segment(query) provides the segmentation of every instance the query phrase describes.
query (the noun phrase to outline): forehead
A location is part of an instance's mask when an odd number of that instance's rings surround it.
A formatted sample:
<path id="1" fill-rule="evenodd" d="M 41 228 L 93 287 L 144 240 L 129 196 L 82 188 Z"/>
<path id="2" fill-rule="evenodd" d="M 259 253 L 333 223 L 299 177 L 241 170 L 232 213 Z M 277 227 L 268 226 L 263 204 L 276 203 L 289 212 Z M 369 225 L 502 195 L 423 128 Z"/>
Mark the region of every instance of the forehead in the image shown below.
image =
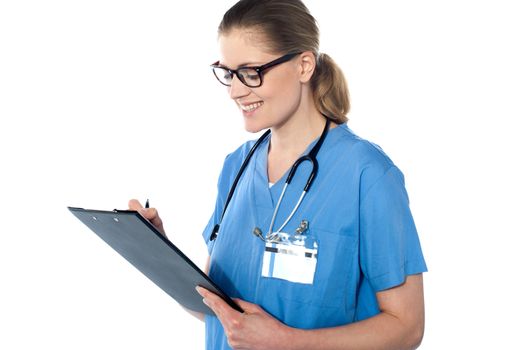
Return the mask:
<path id="1" fill-rule="evenodd" d="M 218 42 L 221 56 L 219 60 L 221 64 L 231 68 L 235 68 L 246 65 L 259 65 L 269 61 L 277 57 L 274 53 L 270 52 L 267 48 L 266 42 L 264 35 L 257 31 L 250 29 L 234 29 L 229 32 L 220 35 Z"/>

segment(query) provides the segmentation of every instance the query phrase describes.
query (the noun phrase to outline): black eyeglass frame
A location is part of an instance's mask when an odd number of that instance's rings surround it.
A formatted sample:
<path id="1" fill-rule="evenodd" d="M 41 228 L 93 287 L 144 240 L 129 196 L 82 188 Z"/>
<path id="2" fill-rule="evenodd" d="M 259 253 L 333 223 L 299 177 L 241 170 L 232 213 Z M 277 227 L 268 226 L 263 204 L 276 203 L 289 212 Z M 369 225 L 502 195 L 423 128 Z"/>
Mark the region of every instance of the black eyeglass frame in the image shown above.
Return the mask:
<path id="1" fill-rule="evenodd" d="M 288 61 L 292 59 L 303 52 L 297 52 L 295 53 L 289 53 L 274 60 L 263 65 L 259 66 L 248 66 L 240 67 L 235 70 L 220 65 L 218 61 L 211 65 L 211 67 L 216 78 L 220 83 L 226 86 L 231 86 L 231 83 L 227 84 L 221 81 L 216 73 L 215 69 L 217 68 L 222 69 L 228 71 L 232 76 L 232 80 L 234 75 L 245 85 L 252 88 L 259 87 L 263 84 L 263 72 L 273 67 Z M 251 69 L 257 72 L 260 81 L 258 85 L 253 86 L 247 83 L 241 74 L 237 74 L 242 70 L 247 70 Z"/>

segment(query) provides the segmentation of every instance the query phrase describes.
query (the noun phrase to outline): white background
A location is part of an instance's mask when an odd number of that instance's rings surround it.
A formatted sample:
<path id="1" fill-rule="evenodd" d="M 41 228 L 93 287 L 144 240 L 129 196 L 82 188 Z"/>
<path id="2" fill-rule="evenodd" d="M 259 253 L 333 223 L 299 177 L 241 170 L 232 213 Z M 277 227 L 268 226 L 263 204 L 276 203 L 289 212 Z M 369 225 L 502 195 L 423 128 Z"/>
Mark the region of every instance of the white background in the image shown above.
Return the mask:
<path id="1" fill-rule="evenodd" d="M 100 209 L 125 208 L 129 198 L 147 199 L 162 213 L 170 238 L 201 266 L 206 252 L 200 235 L 213 209 L 217 177 L 225 155 L 253 136 L 244 132 L 240 115 L 207 66 L 218 58 L 215 32 L 222 15 L 235 1 L 3 1 L 0 5 L 0 349 L 50 348 L 55 349 L 203 349 L 204 329 L 163 292 L 123 260 L 67 211 L 66 205 Z M 358 134 L 382 146 L 405 174 L 412 207 L 429 269 L 425 276 L 426 330 L 422 349 L 475 349 L 504 348 L 502 315 L 504 311 L 503 267 L 504 205 L 503 137 L 505 62 L 503 43 L 504 24 L 500 1 L 305 1 L 318 21 L 322 32 L 321 50 L 333 56 L 347 75 L 353 102 L 349 125 Z"/>

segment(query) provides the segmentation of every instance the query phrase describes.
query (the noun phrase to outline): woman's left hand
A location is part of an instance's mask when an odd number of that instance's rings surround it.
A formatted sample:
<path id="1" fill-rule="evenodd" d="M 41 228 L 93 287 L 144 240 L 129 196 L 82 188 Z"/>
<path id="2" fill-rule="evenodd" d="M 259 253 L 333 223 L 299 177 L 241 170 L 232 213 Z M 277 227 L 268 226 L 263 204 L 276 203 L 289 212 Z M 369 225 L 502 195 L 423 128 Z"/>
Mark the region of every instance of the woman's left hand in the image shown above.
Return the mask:
<path id="1" fill-rule="evenodd" d="M 241 313 L 232 308 L 223 300 L 215 294 L 201 287 L 197 287 L 198 293 L 204 298 L 203 302 L 212 309 L 222 324 L 230 346 L 234 349 L 282 349 L 288 346 L 292 340 L 290 338 L 291 328 L 283 324 L 263 310 L 260 306 L 237 299 L 233 299 L 245 312 Z"/>

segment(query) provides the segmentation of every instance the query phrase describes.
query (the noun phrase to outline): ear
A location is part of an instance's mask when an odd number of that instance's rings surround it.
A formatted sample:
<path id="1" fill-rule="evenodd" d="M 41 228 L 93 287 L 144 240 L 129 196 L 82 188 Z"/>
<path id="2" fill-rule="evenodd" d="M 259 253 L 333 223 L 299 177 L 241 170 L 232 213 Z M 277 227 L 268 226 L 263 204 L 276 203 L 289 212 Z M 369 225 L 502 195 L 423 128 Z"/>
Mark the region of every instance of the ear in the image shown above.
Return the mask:
<path id="1" fill-rule="evenodd" d="M 316 66 L 316 59 L 313 53 L 309 51 L 308 51 L 301 53 L 299 58 L 300 66 L 300 82 L 305 83 L 309 82 L 311 78 L 314 73 Z"/>

